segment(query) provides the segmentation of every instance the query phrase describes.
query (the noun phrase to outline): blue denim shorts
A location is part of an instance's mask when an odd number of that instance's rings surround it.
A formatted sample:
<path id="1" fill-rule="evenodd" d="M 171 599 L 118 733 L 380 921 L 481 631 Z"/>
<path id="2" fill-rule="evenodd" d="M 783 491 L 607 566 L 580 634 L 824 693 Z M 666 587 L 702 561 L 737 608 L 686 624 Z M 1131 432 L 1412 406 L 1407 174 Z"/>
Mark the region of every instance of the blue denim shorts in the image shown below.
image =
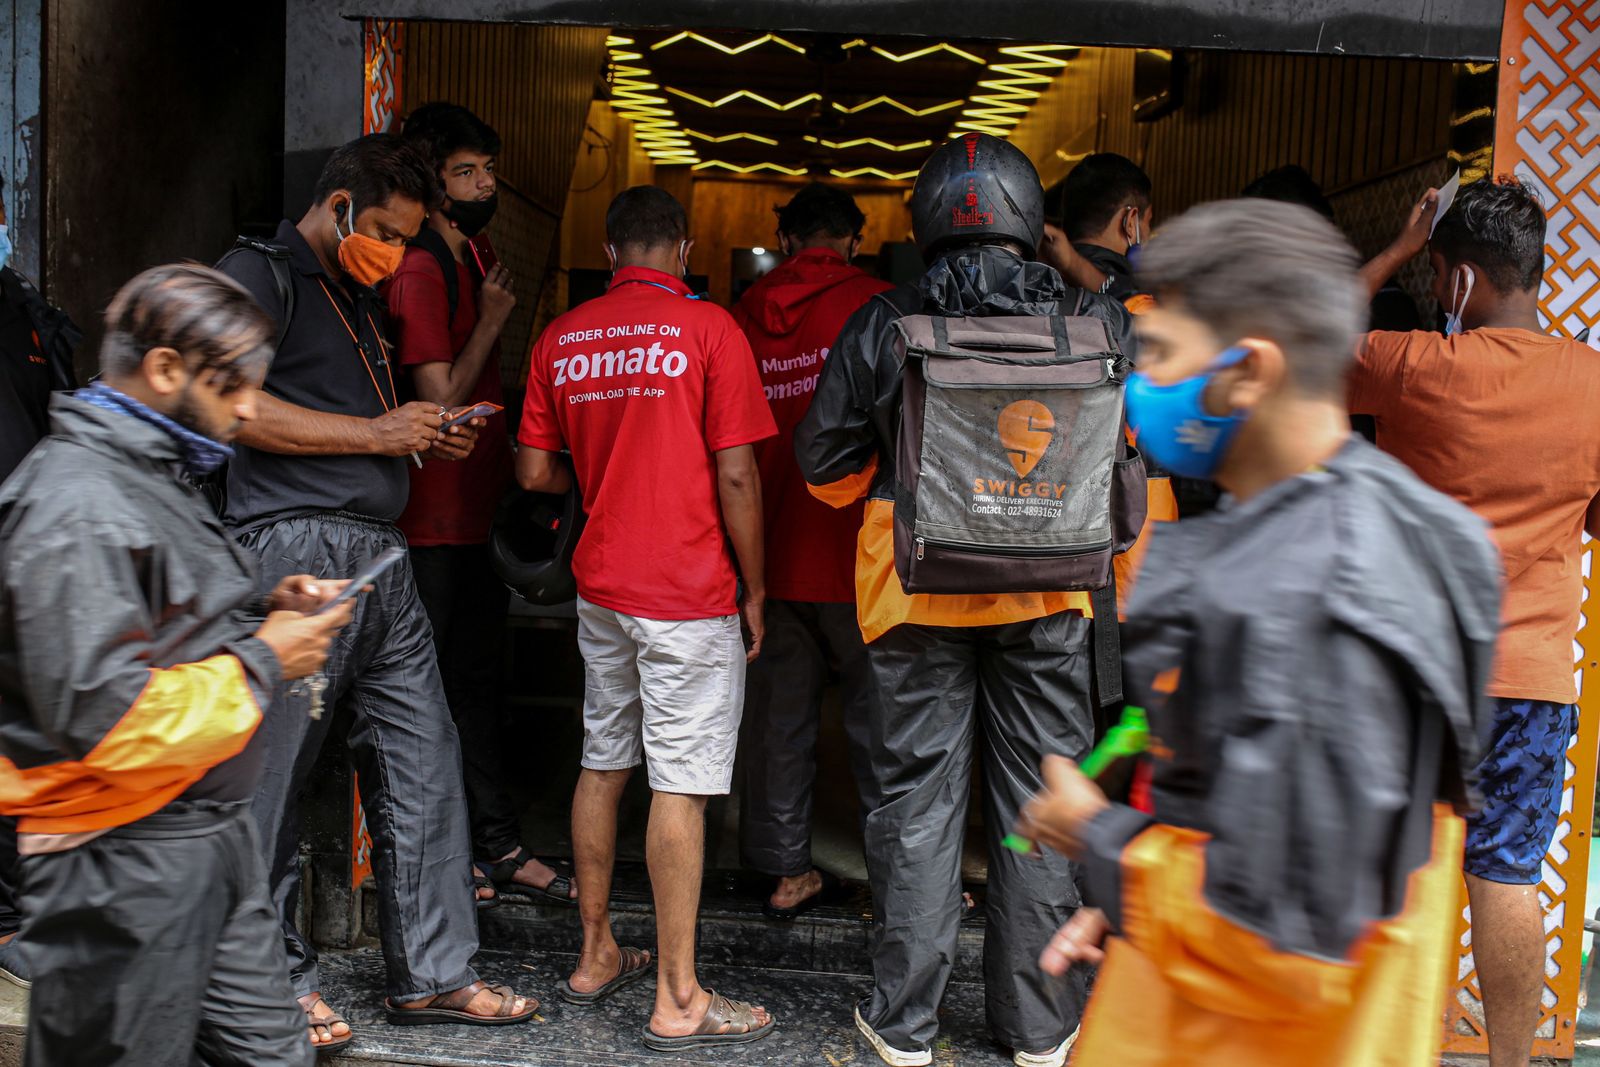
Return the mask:
<path id="1" fill-rule="evenodd" d="M 1480 790 L 1484 798 L 1483 809 L 1468 818 L 1464 860 L 1465 872 L 1481 879 L 1508 884 L 1537 884 L 1541 879 L 1542 863 L 1555 834 L 1564 782 L 1565 752 L 1576 727 L 1575 705 L 1498 699 L 1493 701 L 1493 729 L 1489 747 L 1478 769 Z"/>

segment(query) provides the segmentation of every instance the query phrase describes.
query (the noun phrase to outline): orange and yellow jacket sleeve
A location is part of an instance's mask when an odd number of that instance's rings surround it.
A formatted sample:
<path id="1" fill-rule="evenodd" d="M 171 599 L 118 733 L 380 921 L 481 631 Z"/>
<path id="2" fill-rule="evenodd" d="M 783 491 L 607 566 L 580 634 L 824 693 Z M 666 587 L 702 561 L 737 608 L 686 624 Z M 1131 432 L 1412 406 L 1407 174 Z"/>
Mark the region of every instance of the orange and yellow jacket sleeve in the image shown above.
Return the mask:
<path id="1" fill-rule="evenodd" d="M 151 790 L 194 779 L 241 751 L 259 724 L 281 670 L 274 654 L 227 610 L 210 619 L 195 608 L 204 603 L 206 590 L 179 587 L 139 532 L 86 520 L 75 520 L 8 558 L 5 577 L 14 614 L 16 656 L 32 720 L 60 757 L 80 763 L 89 773 L 127 789 Z M 211 654 L 195 662 L 172 662 L 156 637 L 163 613 L 180 609 L 197 614 L 196 627 L 214 626 L 220 636 Z"/>

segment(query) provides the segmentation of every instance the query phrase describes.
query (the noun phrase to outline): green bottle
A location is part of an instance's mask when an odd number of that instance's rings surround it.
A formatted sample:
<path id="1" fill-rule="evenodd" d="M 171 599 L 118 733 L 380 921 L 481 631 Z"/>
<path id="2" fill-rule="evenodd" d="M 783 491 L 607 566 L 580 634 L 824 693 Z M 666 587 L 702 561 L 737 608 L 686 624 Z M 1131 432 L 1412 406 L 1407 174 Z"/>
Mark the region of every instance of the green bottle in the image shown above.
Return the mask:
<path id="1" fill-rule="evenodd" d="M 1103 739 L 1079 765 L 1080 771 L 1092 778 L 1097 778 L 1118 760 L 1139 755 L 1146 751 L 1149 737 L 1148 718 L 1145 709 L 1127 704 L 1124 709 L 1119 723 L 1111 728 Z M 1034 850 L 1034 842 L 1015 834 L 1009 834 L 1002 841 L 1003 846 L 1021 854 L 1028 854 Z"/>

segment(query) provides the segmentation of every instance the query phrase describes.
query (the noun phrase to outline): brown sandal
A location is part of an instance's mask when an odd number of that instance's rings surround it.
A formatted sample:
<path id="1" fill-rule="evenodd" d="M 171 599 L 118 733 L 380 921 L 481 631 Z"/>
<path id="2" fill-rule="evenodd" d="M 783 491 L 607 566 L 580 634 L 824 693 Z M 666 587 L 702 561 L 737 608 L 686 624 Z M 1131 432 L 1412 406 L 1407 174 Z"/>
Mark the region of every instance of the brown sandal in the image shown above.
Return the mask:
<path id="1" fill-rule="evenodd" d="M 520 1013 L 512 1014 L 512 1007 L 517 997 L 510 987 L 503 985 L 488 985 L 480 980 L 467 986 L 436 997 L 426 1008 L 407 1008 L 396 1005 L 391 999 L 385 998 L 383 1005 L 387 1021 L 393 1025 L 422 1025 L 447 1023 L 486 1026 L 512 1025 L 527 1022 L 535 1016 L 540 1003 L 531 996 L 522 998 L 528 1003 L 526 1009 Z M 491 1016 L 481 1015 L 468 1011 L 467 1007 L 477 994 L 486 989 L 502 997 L 497 1013 Z"/>
<path id="2" fill-rule="evenodd" d="M 308 1028 L 312 1029 L 321 1028 L 326 1030 L 332 1039 L 332 1027 L 337 1024 L 349 1026 L 348 1021 L 328 1006 L 320 995 L 307 1006 L 302 1006 L 302 1010 L 307 1019 Z M 338 1038 L 325 1042 L 316 1042 L 313 1046 L 318 1053 L 337 1051 L 349 1045 L 354 1039 L 353 1030 L 342 1038 Z M 318 1004 L 324 1005 L 330 1014 L 319 1018 L 314 1013 Z"/>
<path id="3" fill-rule="evenodd" d="M 754 1008 L 749 1003 L 730 1001 L 708 988 L 711 998 L 705 1017 L 694 1033 L 676 1037 L 666 1037 L 656 1034 L 647 1024 L 642 1031 L 644 1043 L 652 1049 L 659 1051 L 674 1051 L 754 1042 L 769 1036 L 775 1027 L 776 1020 L 769 1012 L 768 1021 L 763 1025 L 757 1024 Z"/>
<path id="4" fill-rule="evenodd" d="M 619 971 L 616 975 L 596 989 L 588 993 L 580 992 L 573 988 L 569 979 L 563 982 L 558 992 L 564 1001 L 577 1005 L 591 1005 L 597 1003 L 647 974 L 653 961 L 650 952 L 623 945 L 620 949 Z"/>

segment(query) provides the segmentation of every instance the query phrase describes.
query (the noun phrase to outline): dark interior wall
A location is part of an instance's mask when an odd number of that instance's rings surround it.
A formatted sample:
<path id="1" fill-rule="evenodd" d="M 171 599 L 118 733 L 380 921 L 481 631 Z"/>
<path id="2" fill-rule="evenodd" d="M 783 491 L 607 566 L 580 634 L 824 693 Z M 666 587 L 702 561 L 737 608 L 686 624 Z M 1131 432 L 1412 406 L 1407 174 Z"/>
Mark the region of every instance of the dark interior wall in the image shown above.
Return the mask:
<path id="1" fill-rule="evenodd" d="M 446 100 L 469 108 L 497 129 L 504 143 L 497 164 L 501 204 L 489 232 L 497 251 L 514 278 L 518 303 L 501 337 L 501 366 L 510 386 L 520 386 L 523 358 L 531 342 L 542 290 L 559 255 L 559 232 L 575 162 L 605 58 L 606 29 L 568 26 L 521 26 L 419 21 L 406 26 L 401 48 L 401 114 L 429 101 Z"/>
<path id="2" fill-rule="evenodd" d="M 45 104 L 45 285 L 52 301 L 66 308 L 86 332 L 78 359 L 80 374 L 93 368 L 103 311 L 117 288 L 139 270 L 178 258 L 214 262 L 239 231 L 273 225 L 280 214 L 284 117 L 284 2 L 277 0 L 200 7 L 184 0 L 50 0 L 46 11 Z"/>

